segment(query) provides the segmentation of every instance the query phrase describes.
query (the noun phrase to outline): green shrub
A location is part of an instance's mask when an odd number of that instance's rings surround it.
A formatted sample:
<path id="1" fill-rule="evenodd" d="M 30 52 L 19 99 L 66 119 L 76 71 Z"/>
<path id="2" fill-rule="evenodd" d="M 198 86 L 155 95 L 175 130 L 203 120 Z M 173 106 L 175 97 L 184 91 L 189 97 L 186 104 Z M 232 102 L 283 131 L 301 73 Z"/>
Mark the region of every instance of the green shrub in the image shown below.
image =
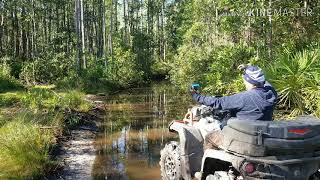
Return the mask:
<path id="1" fill-rule="evenodd" d="M 318 98 L 317 105 L 315 106 L 317 106 L 315 114 L 319 119 L 320 117 L 320 98 Z"/>
<path id="2" fill-rule="evenodd" d="M 49 149 L 53 142 L 54 138 L 52 134 L 48 131 L 42 130 L 37 126 L 33 124 L 26 122 L 23 120 L 17 120 L 10 122 L 0 128 L 0 179 L 5 178 L 26 178 L 34 176 L 44 175 L 50 162 L 48 153 Z"/>
<path id="3" fill-rule="evenodd" d="M 136 56 L 131 50 L 120 47 L 118 47 L 114 49 L 114 57 L 112 60 L 110 57 L 109 62 L 107 68 L 104 73 L 107 80 L 108 80 L 112 83 L 120 86 L 121 87 L 129 87 L 143 82 L 143 71 L 141 71 L 138 64 L 136 60 Z"/>
<path id="4" fill-rule="evenodd" d="M 69 71 L 73 68 L 74 61 L 73 56 L 68 56 L 64 53 L 59 53 L 57 54 L 47 54 L 35 59 L 34 61 L 28 62 L 23 65 L 22 71 L 20 75 L 20 79 L 21 79 L 29 85 L 32 85 L 40 83 L 53 83 L 60 79 L 61 79 L 67 76 Z"/>
<path id="5" fill-rule="evenodd" d="M 66 76 L 62 78 L 56 82 L 57 88 L 65 91 L 66 90 L 74 89 L 78 89 L 82 87 L 81 77 L 78 74 L 75 70 L 70 70 L 72 71 L 68 72 L 67 76 Z"/>
<path id="6" fill-rule="evenodd" d="M 21 101 L 24 107 L 34 111 L 36 113 L 43 110 L 52 111 L 58 110 L 60 108 L 64 108 L 62 109 L 68 108 L 77 110 L 82 111 L 87 111 L 91 108 L 91 104 L 88 102 L 84 100 L 84 94 L 80 92 L 76 91 L 70 91 L 66 93 L 57 94 L 57 93 L 50 89 L 37 87 L 31 89 L 23 96 Z"/>
<path id="7" fill-rule="evenodd" d="M 7 92 L 9 93 L 0 94 L 0 107 L 8 107 L 13 105 L 19 102 L 20 102 L 21 99 L 23 95 L 24 94 L 19 92 L 17 93 Z"/>
<path id="8" fill-rule="evenodd" d="M 9 64 L 8 63 L 10 60 L 10 58 L 6 57 L 2 58 L 0 60 L 1 63 L 0 66 L 0 77 L 11 77 L 11 68 Z"/>
<path id="9" fill-rule="evenodd" d="M 60 103 L 63 108 L 68 108 L 77 110 L 82 111 L 88 111 L 92 106 L 93 105 L 85 100 L 84 99 L 84 94 L 80 92 L 76 91 L 70 91 L 62 96 L 61 101 Z"/>
<path id="10" fill-rule="evenodd" d="M 11 91 L 20 90 L 24 89 L 23 88 L 22 84 L 16 80 L 16 79 L 11 76 L 11 68 L 8 62 L 10 61 L 10 59 L 6 57 L 0 59 L 0 93 Z"/>
<path id="11" fill-rule="evenodd" d="M 158 78 L 159 76 L 159 80 L 161 77 L 164 77 L 169 74 L 171 68 L 170 63 L 165 61 L 159 60 L 158 60 L 154 62 L 151 67 L 152 75 L 153 77 Z"/>
<path id="12" fill-rule="evenodd" d="M 52 90 L 44 88 L 31 88 L 22 98 L 22 100 L 21 100 L 24 107 L 28 108 L 35 111 L 36 112 L 43 109 L 52 110 L 59 106 L 59 96 L 56 95 Z"/>
<path id="13" fill-rule="evenodd" d="M 23 85 L 15 79 L 11 77 L 0 77 L 0 93 L 14 91 L 19 91 L 24 89 Z"/>
<path id="14" fill-rule="evenodd" d="M 250 50 L 245 46 L 240 45 L 238 46 L 219 46 L 214 49 L 210 46 L 205 44 L 201 46 L 184 46 L 179 49 L 179 54 L 176 58 L 175 62 L 171 71 L 170 70 L 171 77 L 171 81 L 176 85 L 182 88 L 187 89 L 191 83 L 196 82 L 200 82 L 204 87 L 203 91 L 218 94 L 229 94 L 237 92 L 244 88 L 240 74 L 237 70 L 237 66 L 242 63 L 246 63 L 252 58 L 252 54 Z"/>
<path id="15" fill-rule="evenodd" d="M 291 110 L 291 116 L 295 116 L 300 115 L 305 113 L 309 114 L 315 112 L 316 103 L 316 99 L 318 98 L 317 94 L 320 95 L 319 89 L 320 85 L 320 81 L 319 77 L 320 73 L 320 52 L 318 48 L 314 50 L 305 50 L 301 52 L 294 54 L 287 52 L 268 68 L 267 75 L 272 83 L 276 88 L 279 94 L 279 103 L 282 109 Z"/>
<path id="16" fill-rule="evenodd" d="M 111 90 L 114 85 L 104 77 L 105 66 L 103 65 L 101 61 L 97 61 L 95 65 L 90 65 L 90 68 L 84 70 L 79 74 L 74 70 L 70 70 L 67 76 L 64 77 L 56 82 L 57 88 L 64 91 L 78 89 L 87 93 L 107 93 Z"/>

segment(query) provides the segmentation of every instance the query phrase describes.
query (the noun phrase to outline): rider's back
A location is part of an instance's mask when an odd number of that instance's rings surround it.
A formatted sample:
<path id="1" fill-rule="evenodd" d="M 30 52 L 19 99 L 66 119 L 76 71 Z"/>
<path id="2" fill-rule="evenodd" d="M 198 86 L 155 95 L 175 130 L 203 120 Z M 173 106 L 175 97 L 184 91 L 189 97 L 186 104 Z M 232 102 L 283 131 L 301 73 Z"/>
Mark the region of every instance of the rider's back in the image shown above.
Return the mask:
<path id="1" fill-rule="evenodd" d="M 264 87 L 260 87 L 246 91 L 242 93 L 240 93 L 242 97 L 240 101 L 243 101 L 239 103 L 243 105 L 242 106 L 241 108 L 235 110 L 236 116 L 238 119 L 242 120 L 256 120 L 271 121 L 272 119 L 274 107 L 276 103 L 277 99 L 277 94 L 273 87 L 268 83 L 266 83 Z"/>
<path id="2" fill-rule="evenodd" d="M 229 96 L 220 97 L 206 96 L 202 96 L 199 94 L 193 94 L 193 99 L 202 104 L 206 105 L 211 106 L 216 109 L 226 110 L 230 110 L 235 115 L 237 119 L 242 120 L 258 120 L 271 121 L 272 119 L 274 106 L 276 105 L 277 98 L 277 94 L 273 87 L 268 83 L 266 82 L 263 87 L 259 87 L 246 91 L 236 94 Z"/>

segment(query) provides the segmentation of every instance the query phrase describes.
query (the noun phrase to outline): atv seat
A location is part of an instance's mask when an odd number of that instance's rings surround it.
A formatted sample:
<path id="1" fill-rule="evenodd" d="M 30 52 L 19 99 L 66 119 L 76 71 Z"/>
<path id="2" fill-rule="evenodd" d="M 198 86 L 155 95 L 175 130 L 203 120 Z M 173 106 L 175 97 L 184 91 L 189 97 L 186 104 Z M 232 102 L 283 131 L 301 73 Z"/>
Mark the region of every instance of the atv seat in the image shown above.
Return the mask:
<path id="1" fill-rule="evenodd" d="M 316 150 L 320 150 L 320 120 L 314 117 L 308 116 L 298 117 L 295 121 L 256 121 L 244 120 L 230 119 L 222 131 L 223 139 L 221 143 L 224 150 L 231 151 L 240 154 L 251 156 L 285 155 L 290 154 L 296 154 L 309 152 L 313 152 Z"/>

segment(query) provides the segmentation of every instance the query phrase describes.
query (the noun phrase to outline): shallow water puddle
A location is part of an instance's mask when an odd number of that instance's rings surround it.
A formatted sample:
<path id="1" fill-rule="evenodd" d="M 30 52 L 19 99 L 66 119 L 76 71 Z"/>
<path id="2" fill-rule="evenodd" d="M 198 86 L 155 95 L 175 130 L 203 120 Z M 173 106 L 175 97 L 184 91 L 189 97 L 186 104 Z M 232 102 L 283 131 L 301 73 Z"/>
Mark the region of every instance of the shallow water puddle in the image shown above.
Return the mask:
<path id="1" fill-rule="evenodd" d="M 72 180 L 73 179 L 91 179 L 91 174 L 96 155 L 95 151 L 94 142 L 94 135 L 92 132 L 83 130 L 74 130 L 71 132 L 75 138 L 65 143 L 62 150 L 64 151 L 63 156 L 62 154 L 62 159 L 64 159 L 64 164 L 66 165 L 63 171 L 63 177 L 58 179 Z"/>
<path id="2" fill-rule="evenodd" d="M 99 134 L 94 143 L 96 151 L 96 156 L 92 168 L 91 179 L 97 179 L 120 180 L 124 179 L 137 180 L 150 179 L 154 180 L 161 179 L 159 163 L 160 155 L 160 151 L 168 141 L 176 139 L 176 135 L 168 131 L 168 125 L 171 121 L 182 117 L 191 101 L 186 95 L 178 94 L 166 84 L 161 84 L 147 88 L 133 89 L 127 92 L 107 97 L 106 113 L 104 125 L 104 131 Z"/>

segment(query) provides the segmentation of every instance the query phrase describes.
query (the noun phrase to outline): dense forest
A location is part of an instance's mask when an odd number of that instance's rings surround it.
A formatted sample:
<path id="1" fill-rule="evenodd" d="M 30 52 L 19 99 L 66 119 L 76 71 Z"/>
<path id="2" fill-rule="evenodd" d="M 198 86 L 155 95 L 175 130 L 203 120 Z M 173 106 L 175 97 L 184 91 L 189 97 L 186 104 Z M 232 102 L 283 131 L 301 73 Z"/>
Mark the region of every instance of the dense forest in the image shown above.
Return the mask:
<path id="1" fill-rule="evenodd" d="M 170 79 L 171 83 L 181 90 L 186 91 L 192 82 L 201 82 L 204 92 L 214 94 L 230 94 L 243 90 L 241 75 L 236 69 L 239 64 L 244 63 L 257 64 L 263 68 L 269 81 L 275 86 L 280 95 L 278 108 L 282 117 L 292 117 L 303 114 L 320 115 L 320 0 L 286 0 L 282 1 L 268 0 L 235 1 L 227 0 L 85 0 L 0 0 L 0 89 L 1 93 L 0 104 L 2 109 L 0 119 L 0 139 L 9 139 L 10 133 L 15 137 L 14 127 L 19 127 L 29 133 L 38 134 L 44 133 L 33 123 L 19 123 L 23 119 L 36 119 L 41 125 L 71 124 L 79 122 L 73 118 L 67 120 L 60 114 L 66 109 L 88 110 L 91 106 L 82 100 L 84 93 L 109 92 L 116 89 L 134 87 L 156 80 Z M 0 144 L 0 161 L 5 163 L 0 165 L 0 178 L 24 170 L 18 176 L 29 176 L 47 174 L 40 170 L 49 165 L 47 154 L 53 135 L 49 132 L 40 139 L 30 135 L 30 141 L 43 143 L 38 144 L 39 150 L 34 150 L 35 156 L 41 155 L 31 171 L 24 171 L 30 156 L 22 161 L 9 158 L 13 153 Z M 24 115 L 18 116 L 6 110 L 18 104 Z M 20 138 L 16 138 L 16 149 L 20 149 L 15 156 L 27 149 L 28 145 L 18 144 Z M 25 135 L 22 130 L 19 137 L 24 139 Z M 13 145 L 10 140 L 4 142 Z"/>
<path id="2" fill-rule="evenodd" d="M 8 71 L 10 75 L 28 85 L 43 84 L 55 84 L 64 88 L 80 87 L 84 89 L 107 88 L 108 86 L 125 87 L 133 86 L 157 78 L 169 77 L 175 85 L 185 89 L 192 81 L 200 81 L 208 92 L 224 94 L 232 93 L 241 89 L 234 78 L 237 74 L 234 68 L 241 63 L 254 63 L 265 67 L 274 80 L 280 90 L 289 91 L 282 93 L 287 95 L 282 100 L 285 105 L 302 110 L 305 105 L 295 101 L 304 101 L 304 97 L 300 97 L 300 93 L 307 93 L 304 88 L 319 86 L 319 82 L 306 83 L 303 78 L 317 80 L 312 76 L 318 76 L 319 59 L 318 55 L 319 29 L 319 2 L 305 0 L 301 1 L 253 1 L 243 2 L 204 0 L 165 1 L 161 0 L 92 0 L 88 1 L 78 0 L 54 0 L 50 1 L 28 0 L 1 0 L 0 46 L 1 64 L 4 73 Z M 279 82 L 277 80 L 294 82 L 300 79 L 297 83 Z"/>

